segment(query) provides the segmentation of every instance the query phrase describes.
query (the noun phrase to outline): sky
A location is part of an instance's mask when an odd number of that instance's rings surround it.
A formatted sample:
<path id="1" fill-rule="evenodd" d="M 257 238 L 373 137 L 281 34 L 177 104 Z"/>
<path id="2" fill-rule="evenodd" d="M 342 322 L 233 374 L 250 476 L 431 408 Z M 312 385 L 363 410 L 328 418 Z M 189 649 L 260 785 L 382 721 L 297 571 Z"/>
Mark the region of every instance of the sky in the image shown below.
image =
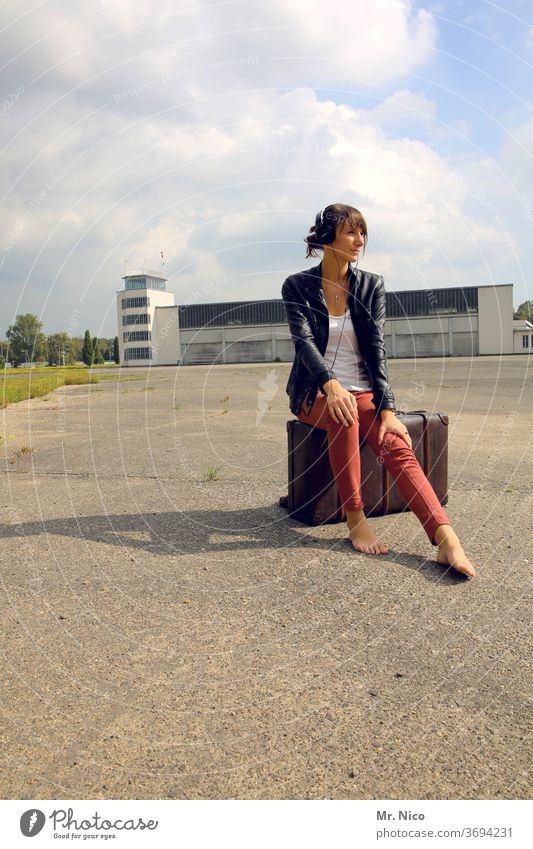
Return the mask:
<path id="1" fill-rule="evenodd" d="M 59 331 L 108 337 L 116 334 L 116 294 L 123 275 L 151 269 L 164 273 L 178 303 L 280 298 L 283 279 L 320 261 L 306 258 L 304 240 L 320 209 L 332 202 L 347 202 L 364 212 L 370 239 L 358 266 L 382 274 L 388 291 L 512 282 L 514 306 L 533 297 L 533 118 L 532 111 L 533 10 L 529 0 L 511 0 L 502 5 L 481 0 L 412 3 L 405 0 L 355 0 L 349 5 L 312 0 L 232 0 L 217 2 L 125 0 L 34 0 L 27 2 L 5 2 L 0 10 L 1 122 L 0 338 L 20 312 L 38 314 L 47 334 Z"/>

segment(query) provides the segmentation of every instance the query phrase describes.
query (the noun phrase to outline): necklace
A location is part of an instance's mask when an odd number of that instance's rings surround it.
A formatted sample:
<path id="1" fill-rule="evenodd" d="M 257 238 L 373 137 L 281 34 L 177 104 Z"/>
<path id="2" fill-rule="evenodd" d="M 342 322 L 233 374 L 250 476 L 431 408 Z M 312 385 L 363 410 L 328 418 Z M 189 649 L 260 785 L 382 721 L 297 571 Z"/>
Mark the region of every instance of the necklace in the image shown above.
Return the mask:
<path id="1" fill-rule="evenodd" d="M 346 308 L 344 315 L 341 329 L 338 341 L 332 363 L 330 367 L 332 371 L 335 363 L 341 340 L 342 336 L 343 336 L 345 323 L 348 310 Z"/>
<path id="2" fill-rule="evenodd" d="M 334 284 L 337 289 L 339 288 L 343 291 L 345 295 L 348 293 L 349 285 L 348 283 L 348 286 L 343 286 L 345 285 L 338 283 Z M 335 304 L 337 304 L 340 298 L 340 293 L 337 291 L 334 296 L 335 300 Z M 345 278 L 345 282 L 348 282 L 347 278 Z M 324 288 L 323 285 L 322 288 Z"/>

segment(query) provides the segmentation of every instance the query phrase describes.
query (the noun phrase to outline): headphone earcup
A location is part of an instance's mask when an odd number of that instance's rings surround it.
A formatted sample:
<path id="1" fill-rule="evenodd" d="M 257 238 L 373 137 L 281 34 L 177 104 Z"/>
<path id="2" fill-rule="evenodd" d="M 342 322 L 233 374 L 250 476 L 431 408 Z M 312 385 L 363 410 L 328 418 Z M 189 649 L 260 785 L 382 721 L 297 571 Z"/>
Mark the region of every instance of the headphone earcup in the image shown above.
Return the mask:
<path id="1" fill-rule="evenodd" d="M 328 244 L 334 241 L 335 237 L 335 231 L 332 232 L 332 227 L 327 225 L 321 225 L 317 230 L 317 240 L 322 244 Z"/>

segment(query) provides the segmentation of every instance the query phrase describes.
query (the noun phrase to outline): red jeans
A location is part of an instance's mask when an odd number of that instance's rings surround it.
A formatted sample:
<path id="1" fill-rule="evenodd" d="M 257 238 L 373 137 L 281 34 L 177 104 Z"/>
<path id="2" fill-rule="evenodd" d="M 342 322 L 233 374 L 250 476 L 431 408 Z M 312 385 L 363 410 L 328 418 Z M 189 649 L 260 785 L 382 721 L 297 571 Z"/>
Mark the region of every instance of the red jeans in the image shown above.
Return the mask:
<path id="1" fill-rule="evenodd" d="M 345 426 L 334 421 L 329 411 L 326 396 L 319 390 L 309 413 L 305 397 L 297 420 L 327 431 L 328 439 L 328 455 L 343 508 L 350 511 L 364 508 L 361 495 L 361 476 L 359 442 L 360 436 L 364 438 L 374 452 L 379 457 L 396 482 L 399 490 L 406 503 L 420 521 L 432 545 L 437 545 L 433 537 L 438 525 L 451 523 L 421 467 L 413 451 L 399 435 L 386 432 L 380 447 L 377 442 L 381 418 L 372 403 L 372 391 L 351 391 L 357 401 L 357 414 L 352 425 Z"/>

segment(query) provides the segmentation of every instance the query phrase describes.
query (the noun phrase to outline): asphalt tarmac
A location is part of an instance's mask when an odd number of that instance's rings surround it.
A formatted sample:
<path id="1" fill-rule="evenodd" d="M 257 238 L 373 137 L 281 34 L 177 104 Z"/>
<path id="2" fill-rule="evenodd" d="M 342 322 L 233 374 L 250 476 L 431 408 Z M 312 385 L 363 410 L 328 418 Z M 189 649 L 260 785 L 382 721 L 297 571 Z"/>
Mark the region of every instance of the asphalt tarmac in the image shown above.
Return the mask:
<path id="1" fill-rule="evenodd" d="M 58 389 L 46 397 L 12 405 L 1 412 L 2 729 L 1 796 L 7 799 L 525 799 L 531 796 L 531 615 L 530 596 L 533 555 L 532 372 L 528 355 L 496 357 L 389 360 L 391 383 L 401 409 L 438 410 L 449 414 L 449 500 L 445 508 L 479 576 L 470 581 L 434 562 L 435 551 L 413 513 L 407 512 L 368 520 L 389 547 L 388 555 L 364 555 L 351 548 L 344 523 L 311 528 L 289 518 L 277 501 L 287 488 L 288 363 L 121 369 L 118 381 Z"/>

